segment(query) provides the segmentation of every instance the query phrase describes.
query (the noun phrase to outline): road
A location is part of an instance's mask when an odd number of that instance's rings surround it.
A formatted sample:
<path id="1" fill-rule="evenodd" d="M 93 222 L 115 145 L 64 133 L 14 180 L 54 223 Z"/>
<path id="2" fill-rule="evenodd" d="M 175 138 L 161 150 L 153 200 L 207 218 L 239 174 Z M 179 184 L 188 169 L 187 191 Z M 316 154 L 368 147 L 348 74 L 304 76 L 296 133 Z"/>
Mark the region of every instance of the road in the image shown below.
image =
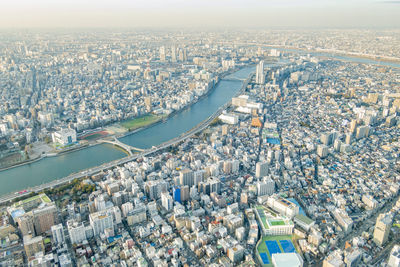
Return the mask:
<path id="1" fill-rule="evenodd" d="M 379 214 L 387 212 L 391 209 L 396 202 L 397 201 L 397 197 L 393 197 L 391 200 L 387 201 L 383 207 L 381 208 L 375 209 L 375 210 L 369 217 L 365 219 L 361 222 L 362 224 L 359 228 L 356 227 L 350 232 L 340 239 L 338 243 L 336 245 L 337 248 L 344 248 L 346 240 L 347 241 L 351 241 L 354 237 L 359 236 L 365 231 L 376 223 L 376 220 Z"/>
<path id="2" fill-rule="evenodd" d="M 37 193 L 49 188 L 53 188 L 62 184 L 70 182 L 75 179 L 84 178 L 82 177 L 90 176 L 114 167 L 122 165 L 126 163 L 151 154 L 155 153 L 168 147 L 179 143 L 183 141 L 197 133 L 202 131 L 209 126 L 212 121 L 221 114 L 223 110 L 227 108 L 230 104 L 230 101 L 217 110 L 216 112 L 204 121 L 203 121 L 190 130 L 173 139 L 139 153 L 117 160 L 113 161 L 76 173 L 71 174 L 63 178 L 59 179 L 31 188 L 24 194 L 18 194 L 18 192 L 14 192 L 10 194 L 6 195 L 0 197 L 0 204 L 2 204 L 13 201 L 15 199 L 35 191 Z M 251 74 L 244 82 L 241 88 L 235 96 L 242 94 L 245 90 L 248 84 L 252 78 L 254 74 Z"/>

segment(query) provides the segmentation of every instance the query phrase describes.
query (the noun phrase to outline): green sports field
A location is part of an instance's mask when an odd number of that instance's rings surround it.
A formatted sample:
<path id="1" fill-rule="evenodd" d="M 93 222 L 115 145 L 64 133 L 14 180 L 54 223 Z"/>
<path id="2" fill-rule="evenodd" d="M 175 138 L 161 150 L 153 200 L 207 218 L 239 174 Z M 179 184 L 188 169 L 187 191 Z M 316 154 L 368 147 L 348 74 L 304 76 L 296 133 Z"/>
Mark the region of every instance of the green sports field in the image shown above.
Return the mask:
<path id="1" fill-rule="evenodd" d="M 139 128 L 147 126 L 156 122 L 164 118 L 164 116 L 160 115 L 158 115 L 148 114 L 143 116 L 122 122 L 119 124 L 130 131 L 132 131 Z"/>

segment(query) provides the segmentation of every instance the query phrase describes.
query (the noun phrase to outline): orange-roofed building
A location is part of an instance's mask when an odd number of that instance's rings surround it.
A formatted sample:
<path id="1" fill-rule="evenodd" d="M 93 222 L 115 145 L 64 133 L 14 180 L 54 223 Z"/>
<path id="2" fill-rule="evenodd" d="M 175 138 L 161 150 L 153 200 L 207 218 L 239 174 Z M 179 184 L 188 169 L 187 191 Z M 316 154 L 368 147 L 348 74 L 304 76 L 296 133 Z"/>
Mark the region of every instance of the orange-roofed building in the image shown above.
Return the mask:
<path id="1" fill-rule="evenodd" d="M 252 118 L 251 126 L 254 127 L 256 127 L 261 128 L 262 126 L 262 124 L 259 118 L 255 117 L 256 118 Z"/>

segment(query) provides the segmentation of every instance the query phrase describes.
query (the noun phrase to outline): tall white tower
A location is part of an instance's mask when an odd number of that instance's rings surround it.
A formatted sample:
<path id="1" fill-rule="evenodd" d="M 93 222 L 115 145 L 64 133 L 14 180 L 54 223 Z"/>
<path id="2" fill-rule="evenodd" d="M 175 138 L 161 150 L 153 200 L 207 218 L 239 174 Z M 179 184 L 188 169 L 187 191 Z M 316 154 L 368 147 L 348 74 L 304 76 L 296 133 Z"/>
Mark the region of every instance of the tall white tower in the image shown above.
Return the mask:
<path id="1" fill-rule="evenodd" d="M 265 82 L 264 66 L 264 62 L 262 59 L 257 66 L 256 71 L 256 83 L 260 84 L 264 84 Z"/>

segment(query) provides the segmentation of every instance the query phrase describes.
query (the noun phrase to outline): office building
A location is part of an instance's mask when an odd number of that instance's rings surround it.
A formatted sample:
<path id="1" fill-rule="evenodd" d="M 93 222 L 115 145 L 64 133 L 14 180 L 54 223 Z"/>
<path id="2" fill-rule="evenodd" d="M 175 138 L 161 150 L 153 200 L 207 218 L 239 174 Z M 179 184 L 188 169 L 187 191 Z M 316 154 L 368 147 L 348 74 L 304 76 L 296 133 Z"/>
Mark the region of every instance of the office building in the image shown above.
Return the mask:
<path id="1" fill-rule="evenodd" d="M 318 145 L 317 149 L 317 153 L 319 157 L 323 158 L 327 157 L 328 153 L 329 149 L 328 151 L 328 146 L 324 145 Z"/>
<path id="2" fill-rule="evenodd" d="M 53 225 L 51 228 L 52 235 L 53 239 L 53 242 L 56 244 L 63 244 L 65 240 L 64 233 L 64 229 L 62 224 L 60 223 L 61 224 Z"/>
<path id="3" fill-rule="evenodd" d="M 272 195 L 275 191 L 275 182 L 270 178 L 265 179 L 265 180 L 257 182 L 256 187 L 257 185 L 257 196 Z"/>
<path id="4" fill-rule="evenodd" d="M 50 231 L 51 227 L 57 223 L 58 221 L 58 213 L 55 204 L 51 203 L 50 205 L 33 210 L 33 216 L 34 224 L 36 235 L 40 235 L 43 233 Z"/>
<path id="5" fill-rule="evenodd" d="M 43 237 L 41 236 L 33 237 L 29 235 L 23 237 L 23 240 L 25 252 L 28 258 L 34 255 L 39 252 L 44 252 L 44 250 Z"/>
<path id="6" fill-rule="evenodd" d="M 275 194 L 275 195 L 270 196 L 267 201 L 267 205 L 280 214 L 286 216 L 290 218 L 292 218 L 298 214 L 299 214 L 299 206 L 292 202 L 279 196 L 280 195 Z"/>
<path id="7" fill-rule="evenodd" d="M 374 230 L 373 237 L 374 242 L 379 246 L 381 246 L 387 242 L 392 224 L 393 219 L 393 215 L 389 213 L 382 213 L 377 218 Z"/>
<path id="8" fill-rule="evenodd" d="M 244 247 L 239 244 L 235 245 L 235 246 L 228 249 L 227 254 L 228 258 L 234 263 L 238 263 L 238 262 L 242 261 L 244 253 Z"/>
<path id="9" fill-rule="evenodd" d="M 268 162 L 257 162 L 256 167 L 256 177 L 258 178 L 266 176 L 268 173 Z"/>
<path id="10" fill-rule="evenodd" d="M 67 227 L 71 243 L 74 244 L 79 244 L 83 241 L 87 239 L 86 236 L 85 227 L 83 223 L 79 223 L 73 220 L 71 220 L 67 222 Z"/>
<path id="11" fill-rule="evenodd" d="M 388 267 L 400 267 L 400 247 L 399 245 L 395 245 L 391 251 L 388 262 Z"/>
<path id="12" fill-rule="evenodd" d="M 168 192 L 165 192 L 161 193 L 161 198 L 162 206 L 168 211 L 172 209 L 173 207 L 173 199 L 169 193 Z"/>
<path id="13" fill-rule="evenodd" d="M 75 143 L 77 140 L 76 132 L 74 129 L 70 129 L 68 128 L 66 129 L 62 129 L 53 133 L 52 134 L 52 141 L 55 143 L 57 143 L 63 146 L 69 145 Z"/>
<path id="14" fill-rule="evenodd" d="M 113 217 L 111 213 L 107 211 L 101 211 L 94 213 L 90 214 L 89 217 L 90 225 L 92 226 L 94 235 L 96 236 L 102 234 L 103 234 L 106 229 L 113 229 Z"/>
<path id="15" fill-rule="evenodd" d="M 264 62 L 262 59 L 257 66 L 256 69 L 256 83 L 260 84 L 264 84 L 265 82 L 264 66 Z"/>
<path id="16" fill-rule="evenodd" d="M 180 181 L 180 185 L 184 186 L 187 185 L 190 187 L 194 185 L 194 176 L 193 171 L 190 170 L 190 169 L 187 169 L 180 171 L 180 175 L 179 177 Z"/>

